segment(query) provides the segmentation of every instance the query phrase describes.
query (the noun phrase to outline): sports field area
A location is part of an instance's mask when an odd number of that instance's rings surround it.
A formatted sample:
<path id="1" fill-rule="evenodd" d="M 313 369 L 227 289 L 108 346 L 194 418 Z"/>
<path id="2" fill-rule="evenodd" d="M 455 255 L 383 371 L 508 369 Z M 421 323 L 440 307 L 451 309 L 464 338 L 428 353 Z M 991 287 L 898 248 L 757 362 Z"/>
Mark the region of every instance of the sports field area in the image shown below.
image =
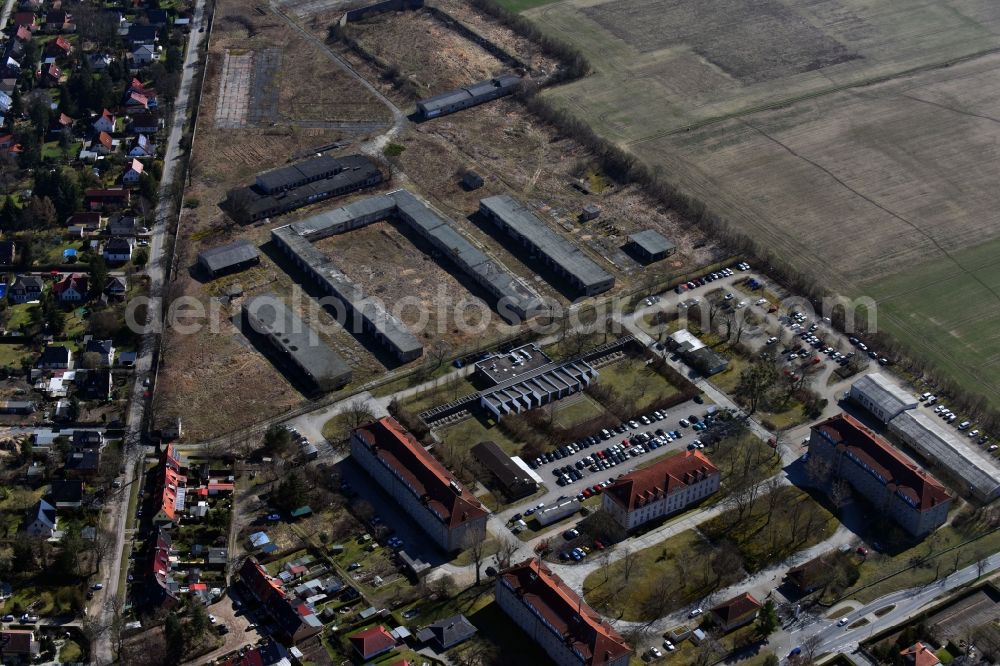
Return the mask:
<path id="1" fill-rule="evenodd" d="M 563 0 L 523 10 L 539 27 L 583 50 L 594 70 L 587 78 L 546 92 L 551 100 L 580 114 L 600 133 L 662 169 L 668 179 L 707 202 L 712 209 L 830 289 L 851 297 L 870 296 L 879 301 L 879 326 L 910 344 L 964 384 L 1000 407 L 1000 192 L 995 184 L 1000 178 L 1000 11 L 987 0 L 928 0 L 920 3 L 786 0 L 689 2 L 681 0 Z"/>

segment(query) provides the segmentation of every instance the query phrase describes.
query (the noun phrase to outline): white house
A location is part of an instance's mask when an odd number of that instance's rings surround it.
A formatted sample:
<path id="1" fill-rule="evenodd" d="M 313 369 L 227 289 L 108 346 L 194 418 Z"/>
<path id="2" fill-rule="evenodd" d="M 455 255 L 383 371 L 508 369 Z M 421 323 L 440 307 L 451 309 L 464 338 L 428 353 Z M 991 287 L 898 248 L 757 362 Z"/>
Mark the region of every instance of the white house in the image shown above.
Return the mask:
<path id="1" fill-rule="evenodd" d="M 131 259 L 134 247 L 134 240 L 129 237 L 112 237 L 106 244 L 104 248 L 103 255 L 106 262 L 118 264 L 127 262 Z"/>

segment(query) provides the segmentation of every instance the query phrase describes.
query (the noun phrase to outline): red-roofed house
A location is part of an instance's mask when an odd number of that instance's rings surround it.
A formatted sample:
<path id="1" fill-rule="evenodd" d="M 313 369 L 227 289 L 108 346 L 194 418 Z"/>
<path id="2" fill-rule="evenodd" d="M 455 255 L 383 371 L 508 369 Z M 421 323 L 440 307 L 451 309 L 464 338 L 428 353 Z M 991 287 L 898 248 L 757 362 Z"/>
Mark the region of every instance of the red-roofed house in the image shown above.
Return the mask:
<path id="1" fill-rule="evenodd" d="M 352 456 L 435 541 L 443 549 L 450 552 L 463 549 L 473 540 L 485 538 L 488 511 L 469 490 L 463 487 L 446 468 L 432 456 L 414 437 L 392 418 L 386 417 L 353 431 L 351 439 Z"/>
<path id="2" fill-rule="evenodd" d="M 171 443 L 165 449 L 158 473 L 156 496 L 158 501 L 157 512 L 153 518 L 154 525 L 177 524 L 178 516 L 185 506 L 187 477 L 182 473 L 185 463 L 176 453 L 175 447 Z"/>
<path id="3" fill-rule="evenodd" d="M 62 57 L 68 56 L 72 53 L 73 49 L 71 42 L 61 35 L 50 41 L 46 47 L 46 53 L 51 56 Z"/>
<path id="4" fill-rule="evenodd" d="M 107 154 L 115 151 L 116 147 L 114 139 L 106 131 L 100 131 L 94 141 L 93 148 L 96 152 Z"/>
<path id="5" fill-rule="evenodd" d="M 34 12 L 28 11 L 20 11 L 13 14 L 12 22 L 15 26 L 22 27 L 22 26 L 31 29 L 35 26 L 36 16 Z"/>
<path id="6" fill-rule="evenodd" d="M 118 188 L 96 189 L 89 189 L 85 191 L 85 201 L 89 209 L 93 211 L 98 210 L 102 210 L 124 208 L 128 206 L 130 202 L 130 190 L 123 187 Z"/>
<path id="7" fill-rule="evenodd" d="M 83 274 L 72 273 L 66 275 L 60 280 L 53 285 L 53 291 L 62 302 L 68 302 L 73 303 L 85 301 L 88 291 L 88 277 Z"/>
<path id="8" fill-rule="evenodd" d="M 47 65 L 43 65 L 39 79 L 42 86 L 46 87 L 50 87 L 59 85 L 62 75 L 62 73 L 58 66 L 53 63 Z"/>
<path id="9" fill-rule="evenodd" d="M 710 612 L 715 623 L 723 632 L 728 632 L 752 622 L 756 619 L 759 611 L 762 607 L 761 603 L 748 593 L 744 593 L 712 608 Z"/>
<path id="10" fill-rule="evenodd" d="M 348 639 L 359 657 L 365 661 L 369 661 L 380 655 L 390 651 L 395 647 L 396 642 L 392 635 L 381 624 L 361 631 Z"/>
<path id="11" fill-rule="evenodd" d="M 133 91 L 127 94 L 124 103 L 127 112 L 133 110 L 148 110 L 149 106 L 148 98 L 142 93 Z"/>
<path id="12" fill-rule="evenodd" d="M 952 498 L 942 484 L 885 440 L 868 429 L 848 414 L 840 414 L 812 427 L 808 446 L 811 466 L 817 469 L 828 469 L 830 476 L 846 479 L 854 489 L 874 504 L 878 511 L 890 517 L 913 535 L 921 536 L 931 532 L 946 521 Z"/>
<path id="13" fill-rule="evenodd" d="M 32 35 L 31 29 L 27 26 L 23 25 L 18 25 L 15 34 L 15 38 L 20 41 L 25 42 L 29 41 L 31 39 Z"/>
<path id="14" fill-rule="evenodd" d="M 936 666 L 941 663 L 936 654 L 926 644 L 918 642 L 900 652 L 904 664 L 908 666 Z"/>
<path id="15" fill-rule="evenodd" d="M 40 651 L 40 644 L 35 640 L 33 631 L 11 629 L 0 632 L 0 642 L 4 658 L 4 663 L 31 663 L 36 659 Z"/>
<path id="16" fill-rule="evenodd" d="M 495 586 L 495 597 L 499 607 L 547 653 L 556 664 L 590 666 L 626 666 L 633 651 L 624 640 L 608 623 L 557 576 L 535 559 L 529 559 L 500 573 Z"/>
<path id="17" fill-rule="evenodd" d="M 652 520 L 677 512 L 717 491 L 720 485 L 720 472 L 700 450 L 696 449 L 666 458 L 646 468 L 634 471 L 619 478 L 604 493 L 602 503 L 605 510 L 626 529 L 632 529 Z"/>
<path id="18" fill-rule="evenodd" d="M 253 557 L 245 560 L 239 571 L 240 581 L 257 601 L 261 603 L 278 627 L 278 632 L 284 640 L 294 643 L 314 635 L 322 630 L 322 624 L 310 605 L 287 594 L 278 578 L 270 576 Z"/>

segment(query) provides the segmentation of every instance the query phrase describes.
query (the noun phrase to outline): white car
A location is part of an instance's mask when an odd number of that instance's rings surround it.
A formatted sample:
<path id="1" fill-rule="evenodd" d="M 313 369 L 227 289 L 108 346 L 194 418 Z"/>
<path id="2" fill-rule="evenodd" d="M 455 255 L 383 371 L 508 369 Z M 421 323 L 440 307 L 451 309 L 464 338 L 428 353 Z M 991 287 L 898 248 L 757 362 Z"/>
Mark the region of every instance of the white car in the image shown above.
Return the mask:
<path id="1" fill-rule="evenodd" d="M 774 336 L 770 337 L 766 342 L 767 345 L 771 345 L 776 343 L 778 342 L 778 338 Z"/>
<path id="2" fill-rule="evenodd" d="M 650 648 L 649 655 L 650 653 L 651 658 L 656 659 L 663 657 L 663 653 L 658 648 L 654 646 L 654 647 Z"/>
<path id="3" fill-rule="evenodd" d="M 676 650 L 676 648 L 670 640 L 666 639 L 663 642 L 663 644 L 664 648 L 669 652 Z"/>
<path id="4" fill-rule="evenodd" d="M 980 432 L 977 428 L 976 430 L 972 430 L 968 435 L 970 438 L 974 438 L 978 436 Z"/>
<path id="5" fill-rule="evenodd" d="M 732 300 L 734 297 L 735 296 L 731 293 L 727 293 L 724 298 L 724 300 Z"/>
<path id="6" fill-rule="evenodd" d="M 754 303 L 758 306 L 764 305 L 764 304 L 768 303 L 767 299 L 765 298 L 760 298 Z"/>
<path id="7" fill-rule="evenodd" d="M 839 627 L 841 627 L 845 625 L 849 622 L 849 618 L 845 616 L 838 620 L 837 625 Z"/>
<path id="8" fill-rule="evenodd" d="M 700 608 L 696 608 L 690 612 L 688 616 L 689 618 L 693 618 L 698 616 L 702 614 L 704 609 Z"/>

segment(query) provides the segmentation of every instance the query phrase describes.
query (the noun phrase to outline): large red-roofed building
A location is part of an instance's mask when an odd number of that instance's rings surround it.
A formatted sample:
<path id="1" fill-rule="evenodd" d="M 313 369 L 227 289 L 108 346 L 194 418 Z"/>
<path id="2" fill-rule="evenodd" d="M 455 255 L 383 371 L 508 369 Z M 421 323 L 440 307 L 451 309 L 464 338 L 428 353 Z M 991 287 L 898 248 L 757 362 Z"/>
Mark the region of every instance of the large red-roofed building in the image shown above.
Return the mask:
<path id="1" fill-rule="evenodd" d="M 857 491 L 874 504 L 877 510 L 889 516 L 912 535 L 921 536 L 931 532 L 946 521 L 952 498 L 943 485 L 884 439 L 871 431 L 854 418 L 846 414 L 840 414 L 812 427 L 808 446 L 812 469 L 828 469 L 831 476 L 845 479 Z"/>
<path id="2" fill-rule="evenodd" d="M 472 542 L 485 538 L 488 511 L 469 490 L 463 487 L 446 468 L 431 455 L 410 433 L 391 417 L 385 417 L 353 431 L 351 439 L 352 456 L 382 487 L 434 540 L 443 549 L 450 552 L 464 549 Z"/>
<path id="3" fill-rule="evenodd" d="M 603 493 L 603 509 L 626 529 L 633 529 L 647 522 L 679 511 L 716 492 L 720 485 L 720 472 L 700 450 L 695 449 L 666 458 L 650 466 L 627 474 L 621 477 Z"/>
<path id="4" fill-rule="evenodd" d="M 557 576 L 537 560 L 530 559 L 504 570 L 497 578 L 494 595 L 500 608 L 547 653 L 554 663 L 560 666 L 627 666 L 632 652 L 622 637 Z"/>

